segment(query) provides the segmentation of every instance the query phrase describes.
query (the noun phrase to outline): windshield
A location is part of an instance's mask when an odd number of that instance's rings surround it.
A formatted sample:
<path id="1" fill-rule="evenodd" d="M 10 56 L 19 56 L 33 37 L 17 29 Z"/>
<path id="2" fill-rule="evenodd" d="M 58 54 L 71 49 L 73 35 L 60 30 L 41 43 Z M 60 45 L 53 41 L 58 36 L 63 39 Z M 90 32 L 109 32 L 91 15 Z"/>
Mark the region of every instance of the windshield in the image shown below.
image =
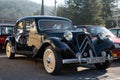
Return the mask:
<path id="1" fill-rule="evenodd" d="M 13 27 L 0 27 L 0 35 L 8 35 L 13 33 Z"/>
<path id="2" fill-rule="evenodd" d="M 61 20 L 39 20 L 39 24 L 40 30 L 67 30 L 72 29 L 72 26 L 70 22 L 69 21 Z"/>
<path id="3" fill-rule="evenodd" d="M 107 36 L 109 36 L 114 37 L 115 35 L 107 29 L 104 27 L 88 27 L 88 33 L 89 31 L 91 35 L 94 36 L 95 36 L 99 33 L 103 33 Z"/>

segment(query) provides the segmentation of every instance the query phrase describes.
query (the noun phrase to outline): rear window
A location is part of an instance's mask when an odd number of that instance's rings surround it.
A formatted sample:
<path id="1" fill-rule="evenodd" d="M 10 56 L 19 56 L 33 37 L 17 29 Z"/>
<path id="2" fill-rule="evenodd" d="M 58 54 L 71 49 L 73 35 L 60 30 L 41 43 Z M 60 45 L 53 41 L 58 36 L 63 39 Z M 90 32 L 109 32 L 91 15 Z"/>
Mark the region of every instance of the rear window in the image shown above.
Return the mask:
<path id="1" fill-rule="evenodd" d="M 0 35 L 8 35 L 13 34 L 13 27 L 11 26 L 4 26 L 6 27 L 2 26 L 4 27 L 0 27 Z"/>

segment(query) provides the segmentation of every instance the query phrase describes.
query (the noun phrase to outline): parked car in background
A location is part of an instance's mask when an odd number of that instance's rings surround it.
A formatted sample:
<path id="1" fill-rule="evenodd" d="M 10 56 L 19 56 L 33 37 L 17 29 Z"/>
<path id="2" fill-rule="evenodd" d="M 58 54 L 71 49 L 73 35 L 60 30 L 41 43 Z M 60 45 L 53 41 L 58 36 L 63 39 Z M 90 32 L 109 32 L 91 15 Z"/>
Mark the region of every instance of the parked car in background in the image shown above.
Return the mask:
<path id="1" fill-rule="evenodd" d="M 92 64 L 96 66 L 96 68 L 101 69 L 106 69 L 110 66 L 111 62 L 111 51 L 114 45 L 111 41 L 105 38 L 101 40 L 100 37 L 103 37 L 99 35 L 99 37 L 92 42 L 92 40 L 89 34 L 88 33 L 76 31 L 72 29 L 73 27 L 71 20 L 67 19 L 68 18 L 49 16 L 28 16 L 30 17 L 25 17 L 18 20 L 15 27 L 14 34 L 14 35 L 8 37 L 6 40 L 5 47 L 6 45 L 6 54 L 8 58 L 13 59 L 15 56 L 15 54 L 21 54 L 28 55 L 35 58 L 36 60 L 40 58 L 41 59 L 43 59 L 43 62 L 45 70 L 50 74 L 55 74 L 60 72 L 63 64 L 75 63 L 84 64 Z M 104 41 L 102 44 L 101 41 Z M 95 49 L 94 47 L 95 45 Z"/>
<path id="2" fill-rule="evenodd" d="M 99 33 L 104 33 L 104 35 L 110 39 L 111 40 L 112 40 L 115 46 L 115 48 L 116 49 L 112 50 L 112 55 L 115 57 L 120 58 L 120 38 L 117 37 L 111 32 L 106 28 L 102 26 L 92 25 L 79 25 L 78 24 L 77 29 L 81 28 L 79 29 L 84 29 L 84 31 L 86 31 L 90 33 L 93 38 L 98 36 L 96 35 Z"/>
<path id="3" fill-rule="evenodd" d="M 120 38 L 120 28 L 110 28 L 109 30 L 115 35 L 119 38 Z"/>
<path id="4" fill-rule="evenodd" d="M 3 49 L 4 43 L 7 37 L 13 34 L 13 30 L 14 26 L 13 24 L 0 24 L 0 49 Z"/>

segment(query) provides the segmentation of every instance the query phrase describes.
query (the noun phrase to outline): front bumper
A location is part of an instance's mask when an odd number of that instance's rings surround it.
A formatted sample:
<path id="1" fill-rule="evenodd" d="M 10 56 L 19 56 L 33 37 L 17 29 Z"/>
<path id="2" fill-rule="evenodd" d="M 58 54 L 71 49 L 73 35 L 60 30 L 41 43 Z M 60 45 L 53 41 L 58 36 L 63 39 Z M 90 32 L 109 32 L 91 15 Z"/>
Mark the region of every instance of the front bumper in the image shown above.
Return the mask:
<path id="1" fill-rule="evenodd" d="M 104 57 L 95 57 L 91 58 L 82 58 L 79 60 L 78 58 L 70 59 L 63 59 L 62 63 L 65 64 L 74 63 L 87 64 L 92 64 L 105 62 L 107 60 L 112 60 L 113 58 L 112 57 L 108 58 Z"/>

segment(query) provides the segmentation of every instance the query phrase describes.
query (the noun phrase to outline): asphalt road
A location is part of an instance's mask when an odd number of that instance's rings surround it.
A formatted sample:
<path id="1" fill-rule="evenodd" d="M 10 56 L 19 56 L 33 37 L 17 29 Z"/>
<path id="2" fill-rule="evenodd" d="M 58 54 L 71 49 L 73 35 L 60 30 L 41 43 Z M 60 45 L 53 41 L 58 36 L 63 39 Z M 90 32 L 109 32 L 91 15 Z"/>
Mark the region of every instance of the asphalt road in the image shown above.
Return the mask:
<path id="1" fill-rule="evenodd" d="M 61 73 L 58 75 L 53 75 L 55 76 L 47 74 L 45 70 L 44 69 L 43 65 L 42 60 L 39 60 L 37 64 L 36 65 L 34 59 L 23 56 L 17 56 L 15 59 L 11 60 L 6 57 L 6 55 L 2 54 L 0 54 L 0 80 L 120 80 L 120 61 L 116 61 L 112 62 L 112 64 L 110 68 L 106 70 L 98 70 L 93 67 L 95 66 L 89 65 L 90 66 L 82 65 L 81 66 L 78 70 L 75 67 L 74 69 L 72 64 L 72 66 L 70 65 L 64 66 L 64 68 L 63 68 Z M 83 67 L 84 66 L 86 67 Z"/>

